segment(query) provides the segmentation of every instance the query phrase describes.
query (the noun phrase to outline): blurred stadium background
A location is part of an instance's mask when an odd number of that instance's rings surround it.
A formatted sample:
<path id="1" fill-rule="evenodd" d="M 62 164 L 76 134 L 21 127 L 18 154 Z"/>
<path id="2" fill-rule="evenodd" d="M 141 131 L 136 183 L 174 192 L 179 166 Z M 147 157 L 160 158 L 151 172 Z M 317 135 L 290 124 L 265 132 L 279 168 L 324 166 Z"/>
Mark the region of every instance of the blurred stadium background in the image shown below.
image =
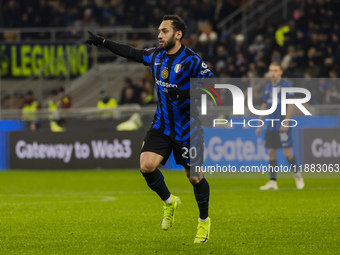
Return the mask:
<path id="1" fill-rule="evenodd" d="M 274 61 L 279 62 L 284 72 L 284 77 L 303 79 L 303 87 L 311 91 L 312 97 L 306 106 L 314 116 L 307 117 L 295 112 L 299 125 L 294 131 L 294 151 L 299 163 L 330 165 L 340 164 L 340 85 L 338 77 L 340 73 L 340 2 L 335 0 L 147 0 L 143 1 L 135 0 L 0 0 L 0 170 L 17 170 L 13 171 L 0 171 L 0 254 L 148 254 L 152 252 L 163 254 L 202 254 L 202 248 L 192 245 L 196 224 L 196 207 L 190 186 L 180 171 L 163 171 L 172 192 L 179 195 L 183 202 L 183 211 L 179 210 L 174 229 L 166 233 L 160 232 L 159 223 L 161 216 L 160 201 L 147 187 L 138 171 L 140 147 L 146 131 L 149 127 L 157 103 L 152 78 L 147 67 L 115 56 L 102 47 L 90 47 L 85 44 L 88 29 L 113 40 L 140 48 L 157 46 L 157 28 L 164 14 L 178 14 L 185 20 L 188 30 L 182 43 L 199 53 L 218 78 L 267 78 L 268 65 Z M 264 179 L 232 179 L 210 178 L 212 193 L 211 201 L 212 237 L 203 251 L 208 254 L 339 254 L 339 178 L 319 179 L 308 179 L 304 190 L 296 191 L 293 178 L 280 180 L 278 192 L 261 193 L 258 189 Z M 252 129 L 233 128 L 227 126 L 216 130 L 206 129 L 206 163 L 213 165 L 259 165 L 268 163 L 268 156 L 263 147 L 263 137 L 257 138 Z M 230 95 L 225 95 L 227 105 L 211 108 L 209 118 L 231 118 L 232 102 Z M 265 84 L 260 82 L 254 86 L 254 102 L 259 106 Z M 113 169 L 117 171 L 45 171 L 50 169 L 83 170 Z M 179 169 L 172 157 L 164 169 Z M 278 161 L 285 165 L 285 158 L 280 153 Z M 257 118 L 248 114 L 245 119 Z M 38 171 L 18 171 L 28 169 Z"/>
<path id="2" fill-rule="evenodd" d="M 55 144 L 53 138 L 73 144 L 77 141 L 84 144 L 85 158 L 91 142 L 74 137 L 82 136 L 95 139 L 112 144 L 112 132 L 118 130 L 147 130 L 157 103 L 153 81 L 148 68 L 115 56 L 102 47 L 90 47 L 86 45 L 87 31 L 91 30 L 113 40 L 142 48 L 157 46 L 157 28 L 164 13 L 174 13 L 183 17 L 189 29 L 182 42 L 200 54 L 217 77 L 224 78 L 248 78 L 252 79 L 266 77 L 269 63 L 275 61 L 281 64 L 285 77 L 310 79 L 315 77 L 314 82 L 305 82 L 303 86 L 312 92 L 312 97 L 307 106 L 313 114 L 313 119 L 306 120 L 302 118 L 300 129 L 305 127 L 324 128 L 339 128 L 340 85 L 337 78 L 340 71 L 340 25 L 337 16 L 340 10 L 339 1 L 321 0 L 277 1 L 273 0 L 213 1 L 206 0 L 168 1 L 73 0 L 69 1 L 39 0 L 31 1 L 1 0 L 0 26 L 1 108 L 0 114 L 2 134 L 1 142 L 2 162 L 0 168 L 36 168 L 40 164 L 33 155 L 28 162 L 15 153 L 16 142 L 24 137 L 31 137 L 26 143 L 33 142 L 32 137 L 39 137 L 38 143 Z M 227 97 L 223 108 L 214 108 L 211 116 L 222 118 L 230 117 L 232 99 Z M 260 105 L 265 83 L 254 85 L 254 103 Z M 83 164 L 71 163 L 78 158 L 74 154 L 69 162 L 52 165 L 56 168 L 82 168 Z M 110 164 L 103 164 L 100 159 L 86 167 L 106 168 Z M 103 152 L 101 156 L 92 156 L 92 161 L 96 158 L 116 158 Z M 8 130 L 25 130 L 19 135 L 8 134 Z M 127 137 L 122 133 L 115 133 L 120 142 Z M 141 139 L 131 142 L 136 150 Z M 41 167 L 49 165 L 48 160 L 41 160 Z M 51 132 L 67 131 L 52 136 Z M 138 152 L 134 161 L 138 167 Z M 112 163 L 112 167 L 125 165 Z M 176 167 L 171 163 L 169 168 Z"/>

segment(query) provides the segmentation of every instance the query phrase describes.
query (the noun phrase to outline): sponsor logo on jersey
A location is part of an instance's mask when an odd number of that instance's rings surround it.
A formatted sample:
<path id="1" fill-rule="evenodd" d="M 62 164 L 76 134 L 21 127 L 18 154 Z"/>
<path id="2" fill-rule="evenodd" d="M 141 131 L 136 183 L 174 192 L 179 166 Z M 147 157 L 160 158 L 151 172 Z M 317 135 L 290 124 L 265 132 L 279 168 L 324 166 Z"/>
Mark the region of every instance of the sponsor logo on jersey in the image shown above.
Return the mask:
<path id="1" fill-rule="evenodd" d="M 172 84 L 165 82 L 164 82 L 160 80 L 156 79 L 156 84 L 160 86 L 168 88 L 171 87 L 177 87 L 177 85 L 176 84 Z"/>

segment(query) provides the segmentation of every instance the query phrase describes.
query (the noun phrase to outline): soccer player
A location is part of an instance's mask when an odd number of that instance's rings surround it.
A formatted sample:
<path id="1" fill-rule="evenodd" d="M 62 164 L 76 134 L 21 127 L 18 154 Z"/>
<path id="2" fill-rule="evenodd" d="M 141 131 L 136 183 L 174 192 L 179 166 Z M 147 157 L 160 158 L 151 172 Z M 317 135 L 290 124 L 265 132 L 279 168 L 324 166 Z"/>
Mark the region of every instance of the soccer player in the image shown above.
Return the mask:
<path id="1" fill-rule="evenodd" d="M 269 164 L 271 168 L 270 172 L 270 180 L 265 185 L 260 187 L 260 190 L 278 189 L 275 167 L 277 167 L 277 149 L 282 148 L 285 156 L 290 165 L 295 168 L 294 175 L 296 183 L 296 187 L 299 189 L 303 189 L 304 183 L 301 173 L 297 169 L 297 163 L 291 149 L 292 145 L 292 132 L 290 127 L 286 127 L 279 124 L 285 119 L 290 119 L 292 114 L 294 105 L 290 104 L 287 107 L 286 116 L 281 115 L 280 99 L 281 97 L 281 88 L 292 86 L 282 78 L 283 71 L 278 63 L 274 62 L 269 65 L 269 73 L 271 81 L 265 88 L 261 110 L 271 109 L 272 103 L 272 91 L 274 87 L 278 87 L 278 105 L 275 111 L 267 117 L 270 119 L 278 119 L 281 121 L 274 121 L 269 123 L 265 134 L 265 147 L 268 148 L 269 158 Z M 256 131 L 256 135 L 260 136 L 261 132 L 261 127 L 258 127 Z M 265 116 L 260 116 L 260 120 L 263 120 Z"/>
<path id="2" fill-rule="evenodd" d="M 178 197 L 171 194 L 165 183 L 163 175 L 157 167 L 167 161 L 172 151 L 174 155 L 176 162 L 184 167 L 187 176 L 192 185 L 199 210 L 199 215 L 197 232 L 194 243 L 204 243 L 208 241 L 211 222 L 208 216 L 209 198 L 209 184 L 203 176 L 196 176 L 190 175 L 190 165 L 201 165 L 203 158 L 203 134 L 199 119 L 196 114 L 190 114 L 190 77 L 202 78 L 209 77 L 213 75 L 199 55 L 180 43 L 186 31 L 186 26 L 183 20 L 177 15 L 165 15 L 158 29 L 159 47 L 142 50 L 127 45 L 114 42 L 89 32 L 90 36 L 86 43 L 97 45 L 102 45 L 117 55 L 142 63 L 150 67 L 155 82 L 155 86 L 158 98 L 158 104 L 151 127 L 147 133 L 143 143 L 140 158 L 140 169 L 149 187 L 164 201 L 162 227 L 163 231 L 171 228 L 174 222 L 175 211 L 182 204 Z M 196 135 L 190 140 L 190 135 Z"/>

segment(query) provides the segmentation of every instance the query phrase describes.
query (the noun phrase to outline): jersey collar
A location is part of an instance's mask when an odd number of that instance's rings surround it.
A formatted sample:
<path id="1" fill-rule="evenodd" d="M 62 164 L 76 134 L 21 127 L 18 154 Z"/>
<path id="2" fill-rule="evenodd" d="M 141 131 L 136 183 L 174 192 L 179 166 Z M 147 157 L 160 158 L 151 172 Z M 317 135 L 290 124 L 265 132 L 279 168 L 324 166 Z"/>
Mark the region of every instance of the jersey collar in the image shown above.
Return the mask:
<path id="1" fill-rule="evenodd" d="M 182 52 L 184 49 L 185 47 L 182 43 L 180 48 L 176 53 L 169 55 L 165 53 L 163 54 L 169 58 L 169 59 L 178 57 Z"/>

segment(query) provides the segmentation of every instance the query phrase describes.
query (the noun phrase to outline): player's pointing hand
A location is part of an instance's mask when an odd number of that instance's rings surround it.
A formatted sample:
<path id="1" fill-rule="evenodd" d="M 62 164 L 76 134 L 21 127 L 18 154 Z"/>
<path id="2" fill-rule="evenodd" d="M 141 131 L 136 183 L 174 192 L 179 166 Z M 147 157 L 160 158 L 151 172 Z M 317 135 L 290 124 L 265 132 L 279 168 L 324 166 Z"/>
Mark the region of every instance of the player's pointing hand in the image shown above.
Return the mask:
<path id="1" fill-rule="evenodd" d="M 97 47 L 99 45 L 103 45 L 105 38 L 98 35 L 94 34 L 90 31 L 88 31 L 89 35 L 89 37 L 86 41 L 89 45 L 93 45 L 92 44 L 96 46 Z"/>

